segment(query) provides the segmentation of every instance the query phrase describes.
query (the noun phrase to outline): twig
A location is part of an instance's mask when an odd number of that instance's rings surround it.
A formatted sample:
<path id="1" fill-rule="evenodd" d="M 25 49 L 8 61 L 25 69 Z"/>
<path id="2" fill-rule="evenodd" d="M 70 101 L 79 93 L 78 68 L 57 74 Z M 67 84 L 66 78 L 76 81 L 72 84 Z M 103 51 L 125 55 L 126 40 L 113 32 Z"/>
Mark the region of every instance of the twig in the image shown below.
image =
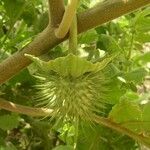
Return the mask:
<path id="1" fill-rule="evenodd" d="M 52 110 L 43 108 L 34 108 L 20 105 L 7 101 L 1 98 L 0 99 L 0 109 L 4 109 L 9 111 L 18 113 L 23 114 L 30 116 L 36 117 L 45 116 L 49 116 L 51 114 Z"/>
<path id="2" fill-rule="evenodd" d="M 76 55 L 77 53 L 77 42 L 78 44 L 77 39 L 77 19 L 76 15 L 75 15 L 72 23 L 70 27 L 69 34 L 69 53 L 72 53 Z"/>
<path id="3" fill-rule="evenodd" d="M 57 30 L 56 28 L 55 34 L 57 38 L 64 38 L 67 33 L 68 32 L 73 20 L 74 16 L 75 15 L 78 2 L 78 0 L 68 0 L 68 4 L 63 17 L 62 22 L 61 22 L 59 27 L 58 28 Z"/>
<path id="4" fill-rule="evenodd" d="M 148 147 L 149 149 L 150 147 L 150 139 L 149 137 L 145 137 L 142 135 L 136 133 L 116 123 L 109 120 L 109 119 L 101 117 L 95 116 L 95 118 L 93 118 L 93 122 L 94 121 L 97 123 L 105 126 L 115 130 L 119 132 L 120 133 L 124 134 L 141 143 Z"/>

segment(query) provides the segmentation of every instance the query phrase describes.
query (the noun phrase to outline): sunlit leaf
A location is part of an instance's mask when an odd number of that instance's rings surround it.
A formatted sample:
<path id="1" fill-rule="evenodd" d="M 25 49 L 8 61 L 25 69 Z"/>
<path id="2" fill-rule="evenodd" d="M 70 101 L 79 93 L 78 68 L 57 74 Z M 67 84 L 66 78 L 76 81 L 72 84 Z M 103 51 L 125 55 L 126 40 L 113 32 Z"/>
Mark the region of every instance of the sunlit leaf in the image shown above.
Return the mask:
<path id="1" fill-rule="evenodd" d="M 124 100 L 122 100 L 122 101 L 114 106 L 109 114 L 109 118 L 114 121 L 118 123 L 124 123 L 130 121 L 141 121 L 142 119 L 142 112 L 138 104 L 136 104 L 136 103 Z"/>

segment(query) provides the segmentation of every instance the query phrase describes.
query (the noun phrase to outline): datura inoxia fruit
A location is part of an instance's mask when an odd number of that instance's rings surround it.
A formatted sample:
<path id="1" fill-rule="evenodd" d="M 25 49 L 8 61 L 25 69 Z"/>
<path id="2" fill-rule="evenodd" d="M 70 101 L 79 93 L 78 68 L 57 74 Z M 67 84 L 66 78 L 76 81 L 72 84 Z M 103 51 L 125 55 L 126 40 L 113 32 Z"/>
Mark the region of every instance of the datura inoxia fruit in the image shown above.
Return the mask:
<path id="1" fill-rule="evenodd" d="M 79 118 L 85 120 L 90 120 L 94 114 L 98 114 L 102 112 L 105 106 L 105 99 L 104 99 L 107 89 L 105 85 L 107 83 L 103 74 L 102 71 L 106 66 L 113 58 L 107 58 L 100 62 L 94 64 L 87 60 L 74 55 L 70 54 L 65 57 L 60 57 L 55 59 L 48 62 L 43 61 L 38 58 L 31 55 L 25 54 L 28 58 L 34 61 L 39 68 L 40 71 L 39 76 L 39 85 L 36 86 L 39 90 L 36 97 L 39 101 L 39 105 L 48 108 L 53 109 L 52 117 L 56 118 L 57 116 L 61 119 L 67 118 Z"/>

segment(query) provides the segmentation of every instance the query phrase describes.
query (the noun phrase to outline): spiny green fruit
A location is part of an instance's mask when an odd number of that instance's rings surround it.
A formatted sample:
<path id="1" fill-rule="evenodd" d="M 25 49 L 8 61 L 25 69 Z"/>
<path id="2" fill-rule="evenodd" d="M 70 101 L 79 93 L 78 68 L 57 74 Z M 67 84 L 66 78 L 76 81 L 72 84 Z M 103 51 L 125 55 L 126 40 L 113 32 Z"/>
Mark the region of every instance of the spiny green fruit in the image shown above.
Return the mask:
<path id="1" fill-rule="evenodd" d="M 55 59 L 48 62 L 45 62 L 36 57 L 29 55 L 25 55 L 29 58 L 35 62 L 40 69 L 39 80 L 39 85 L 36 86 L 39 91 L 36 96 L 39 101 L 39 105 L 48 108 L 53 109 L 52 118 L 58 117 L 59 119 L 70 118 L 74 119 L 75 118 L 79 118 L 85 120 L 91 120 L 93 114 L 102 113 L 105 108 L 105 101 L 104 97 L 106 97 L 105 93 L 108 89 L 106 87 L 107 81 L 104 76 L 101 70 L 112 60 L 112 57 L 106 59 L 101 62 L 98 62 L 94 64 L 84 59 L 79 57 L 72 54 L 69 54 L 68 56 Z"/>

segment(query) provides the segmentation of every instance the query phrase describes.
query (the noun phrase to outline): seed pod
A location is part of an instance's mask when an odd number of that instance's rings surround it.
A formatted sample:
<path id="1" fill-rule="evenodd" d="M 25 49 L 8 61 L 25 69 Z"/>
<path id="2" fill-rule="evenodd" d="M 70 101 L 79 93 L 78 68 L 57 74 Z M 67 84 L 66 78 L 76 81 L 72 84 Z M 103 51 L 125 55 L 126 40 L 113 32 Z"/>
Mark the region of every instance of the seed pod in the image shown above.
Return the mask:
<path id="1" fill-rule="evenodd" d="M 105 99 L 106 95 L 105 94 L 108 90 L 106 87 L 107 81 L 104 75 L 101 70 L 113 59 L 111 58 L 107 59 L 101 62 L 98 62 L 94 64 L 84 59 L 79 57 L 72 54 L 69 54 L 68 56 L 55 59 L 48 62 L 45 62 L 36 57 L 29 55 L 25 55 L 34 61 L 40 69 L 40 72 L 38 80 L 39 84 L 36 86 L 39 91 L 36 95 L 36 99 L 38 99 L 38 105 L 46 107 L 54 110 L 52 114 L 52 118 L 71 118 L 69 119 L 79 118 L 83 120 L 91 120 L 93 115 L 101 113 L 105 108 L 105 103 L 106 105 Z"/>

